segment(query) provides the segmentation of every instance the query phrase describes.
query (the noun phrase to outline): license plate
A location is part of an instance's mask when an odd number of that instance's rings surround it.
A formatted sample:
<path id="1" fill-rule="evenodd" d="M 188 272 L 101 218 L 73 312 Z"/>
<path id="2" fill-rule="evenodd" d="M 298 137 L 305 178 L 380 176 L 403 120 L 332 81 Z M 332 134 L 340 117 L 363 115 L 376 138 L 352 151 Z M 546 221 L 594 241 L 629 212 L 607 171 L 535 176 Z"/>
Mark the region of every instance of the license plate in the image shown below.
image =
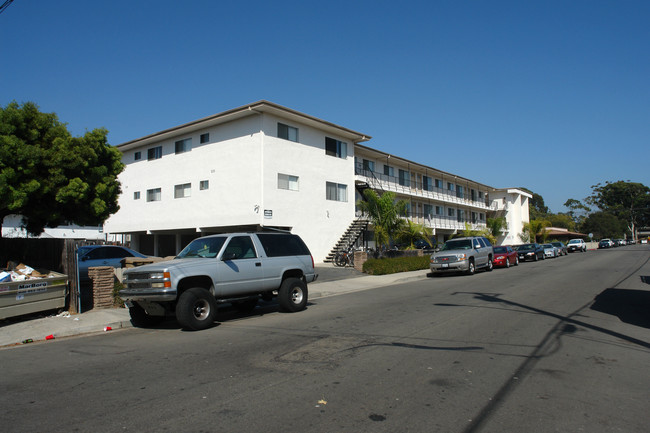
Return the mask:
<path id="1" fill-rule="evenodd" d="M 442 268 L 448 268 L 449 266 L 449 264 L 442 264 Z"/>

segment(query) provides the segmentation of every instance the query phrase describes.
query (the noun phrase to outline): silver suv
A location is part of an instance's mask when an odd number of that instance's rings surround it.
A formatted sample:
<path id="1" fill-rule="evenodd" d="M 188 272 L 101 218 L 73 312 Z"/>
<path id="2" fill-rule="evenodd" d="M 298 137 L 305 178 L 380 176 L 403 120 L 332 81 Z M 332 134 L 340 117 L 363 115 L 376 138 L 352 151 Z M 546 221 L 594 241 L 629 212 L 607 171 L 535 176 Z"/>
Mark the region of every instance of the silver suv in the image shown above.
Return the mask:
<path id="1" fill-rule="evenodd" d="M 582 239 L 572 239 L 568 242 L 567 247 L 567 251 L 570 252 L 580 251 L 581 252 L 586 252 L 587 248 L 587 246 L 584 240 Z"/>
<path id="2" fill-rule="evenodd" d="M 433 273 L 450 272 L 463 272 L 471 275 L 475 273 L 476 269 L 484 268 L 488 271 L 493 270 L 493 259 L 494 255 L 493 246 L 487 238 L 483 237 L 466 237 L 464 238 L 456 238 L 448 240 L 439 251 L 432 255 L 430 261 L 430 268 Z"/>
<path id="3" fill-rule="evenodd" d="M 166 315 L 175 315 L 177 320 L 185 329 L 198 330 L 210 327 L 215 320 L 218 304 L 228 302 L 241 311 L 248 311 L 254 309 L 260 297 L 266 301 L 276 296 L 281 310 L 292 312 L 305 310 L 308 300 L 308 284 L 317 278 L 311 253 L 299 236 L 288 233 L 235 233 L 201 237 L 194 240 L 173 260 L 146 265 L 124 271 L 124 289 L 119 292 L 128 307 L 133 324 L 137 326 L 152 326 L 163 320 Z"/>

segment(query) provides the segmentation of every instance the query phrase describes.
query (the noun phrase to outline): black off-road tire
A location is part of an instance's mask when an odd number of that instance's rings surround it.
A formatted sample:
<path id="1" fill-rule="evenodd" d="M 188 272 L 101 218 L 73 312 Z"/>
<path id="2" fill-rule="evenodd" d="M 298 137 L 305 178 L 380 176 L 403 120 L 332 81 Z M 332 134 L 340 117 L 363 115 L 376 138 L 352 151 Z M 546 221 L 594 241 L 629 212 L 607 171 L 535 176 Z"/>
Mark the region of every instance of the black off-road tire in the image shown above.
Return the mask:
<path id="1" fill-rule="evenodd" d="M 132 324 L 136 327 L 147 328 L 155 326 L 159 324 L 164 320 L 164 316 L 155 316 L 147 314 L 145 310 L 137 303 L 133 303 L 133 307 L 129 307 L 129 312 Z"/>
<path id="2" fill-rule="evenodd" d="M 214 323 L 216 317 L 217 303 L 212 294 L 208 291 L 202 288 L 191 288 L 182 293 L 179 298 L 176 307 L 176 316 L 177 320 L 182 327 L 189 330 L 202 330 L 211 327 Z"/>
<path id="3" fill-rule="evenodd" d="M 278 302 L 282 311 L 291 312 L 297 312 L 305 309 L 308 301 L 308 291 L 306 283 L 302 280 L 298 278 L 288 278 L 283 281 L 279 290 L 278 291 Z"/>

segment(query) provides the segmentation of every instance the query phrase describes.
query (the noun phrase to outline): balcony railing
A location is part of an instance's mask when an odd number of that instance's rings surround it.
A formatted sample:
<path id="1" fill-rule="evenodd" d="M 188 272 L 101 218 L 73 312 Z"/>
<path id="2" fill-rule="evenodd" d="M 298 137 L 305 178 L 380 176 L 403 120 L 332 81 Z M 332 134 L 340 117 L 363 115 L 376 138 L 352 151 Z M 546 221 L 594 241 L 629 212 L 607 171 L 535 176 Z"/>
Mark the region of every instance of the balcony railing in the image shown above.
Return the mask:
<path id="1" fill-rule="evenodd" d="M 485 210 L 489 209 L 489 204 L 487 199 L 474 198 L 463 192 L 452 191 L 430 185 L 425 185 L 420 181 L 412 182 L 412 178 L 402 178 L 372 171 L 370 170 L 361 163 L 355 163 L 355 175 L 364 177 L 369 186 L 374 189 L 387 191 L 391 191 L 402 194 L 449 203 L 466 205 Z"/>

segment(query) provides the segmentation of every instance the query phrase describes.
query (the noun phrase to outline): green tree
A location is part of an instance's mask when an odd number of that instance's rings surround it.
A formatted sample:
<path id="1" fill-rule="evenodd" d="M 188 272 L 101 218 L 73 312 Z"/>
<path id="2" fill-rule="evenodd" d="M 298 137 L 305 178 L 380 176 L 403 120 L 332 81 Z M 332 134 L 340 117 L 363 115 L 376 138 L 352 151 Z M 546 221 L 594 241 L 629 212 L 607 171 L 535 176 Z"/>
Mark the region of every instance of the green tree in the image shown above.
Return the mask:
<path id="1" fill-rule="evenodd" d="M 400 229 L 398 229 L 397 238 L 399 241 L 408 245 L 407 249 L 415 249 L 415 242 L 419 240 L 425 240 L 431 247 L 432 245 L 431 238 L 433 230 L 430 228 L 426 227 L 422 224 L 417 224 L 407 219 Z"/>
<path id="2" fill-rule="evenodd" d="M 495 241 L 492 243 L 495 244 L 498 239 L 503 233 L 507 226 L 506 218 L 502 217 L 495 218 L 487 218 L 486 225 L 488 234 L 492 237 L 488 238 Z"/>
<path id="3" fill-rule="evenodd" d="M 602 211 L 612 214 L 626 222 L 628 230 L 636 240 L 636 228 L 640 225 L 646 225 L 650 224 L 650 188 L 640 183 L 626 181 L 608 182 L 604 185 L 598 184 L 592 186 L 593 194 L 586 200 L 591 204 L 597 207 Z"/>
<path id="4" fill-rule="evenodd" d="M 569 209 L 567 213 L 573 220 L 578 225 L 582 223 L 588 214 L 591 210 L 588 206 L 577 200 L 570 197 L 563 205 Z"/>
<path id="5" fill-rule="evenodd" d="M 380 195 L 373 189 L 365 189 L 364 194 L 365 200 L 358 201 L 357 205 L 362 212 L 368 216 L 374 228 L 375 236 L 375 241 L 378 246 L 388 246 L 391 240 L 396 239 L 397 234 L 406 223 L 405 217 L 408 203 L 404 200 L 395 201 L 396 195 L 392 192 L 385 192 Z"/>
<path id="6" fill-rule="evenodd" d="M 81 137 L 72 137 L 65 124 L 60 122 L 55 113 L 42 113 L 36 104 L 29 102 L 20 105 L 13 101 L 5 107 L 0 107 L 0 226 L 4 217 L 13 214 L 20 215 L 25 229 L 31 234 L 36 235 L 41 233 L 45 227 L 53 227 L 66 223 L 85 225 L 99 225 L 119 209 L 117 201 L 121 191 L 117 176 L 123 169 L 120 152 L 107 143 L 108 130 L 101 128 L 90 131 Z"/>
<path id="7" fill-rule="evenodd" d="M 622 238 L 626 230 L 627 226 L 625 222 L 613 214 L 606 212 L 599 211 L 591 214 L 584 221 L 580 228 L 583 233 L 593 233 L 595 239 L 612 238 Z"/>
<path id="8" fill-rule="evenodd" d="M 565 228 L 571 231 L 575 231 L 576 223 L 572 217 L 567 213 L 560 213 L 556 214 L 549 214 L 546 219 L 550 224 L 550 226 L 554 227 Z"/>
<path id="9" fill-rule="evenodd" d="M 544 243 L 547 236 L 545 228 L 550 226 L 550 223 L 546 220 L 536 219 L 524 224 L 523 232 L 524 232 L 523 236 L 519 236 L 526 242 L 539 242 Z"/>

